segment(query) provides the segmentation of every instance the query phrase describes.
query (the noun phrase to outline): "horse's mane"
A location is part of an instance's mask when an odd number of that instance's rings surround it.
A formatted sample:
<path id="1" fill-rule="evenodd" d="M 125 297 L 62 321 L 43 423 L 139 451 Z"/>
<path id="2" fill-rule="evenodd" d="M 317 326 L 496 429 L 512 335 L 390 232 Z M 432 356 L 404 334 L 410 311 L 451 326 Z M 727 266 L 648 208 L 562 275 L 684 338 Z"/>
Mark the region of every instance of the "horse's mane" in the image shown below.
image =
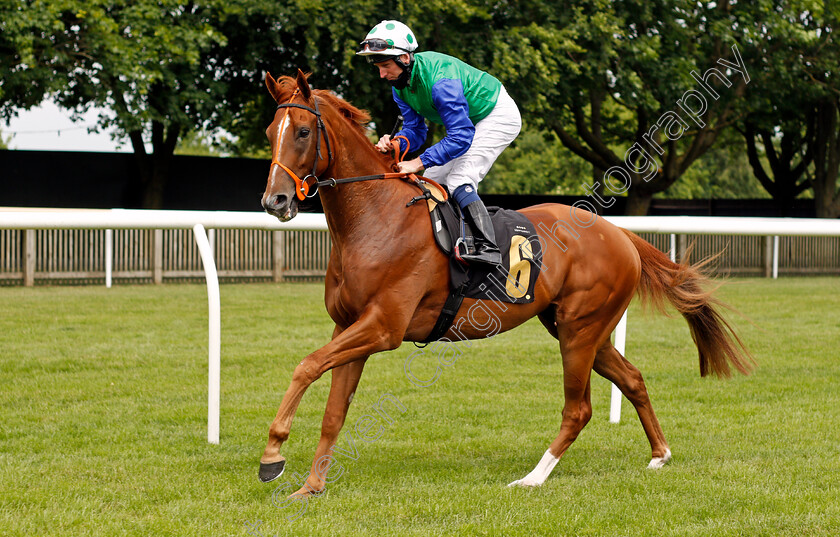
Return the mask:
<path id="1" fill-rule="evenodd" d="M 329 90 L 315 89 L 310 88 L 313 95 L 318 97 L 323 103 L 339 112 L 347 121 L 346 125 L 362 139 L 369 141 L 367 130 L 371 117 L 368 111 L 356 107 Z M 274 85 L 268 88 L 278 103 L 288 102 L 298 85 L 298 79 L 288 76 L 282 76 L 274 80 Z M 397 171 L 396 166 L 396 161 L 394 157 L 374 150 L 371 143 L 371 152 L 379 158 L 383 164 L 393 171 Z M 305 73 L 303 77 L 309 77 Z"/>
<path id="2" fill-rule="evenodd" d="M 312 89 L 313 95 L 317 96 L 325 101 L 331 106 L 337 110 L 345 117 L 350 120 L 350 122 L 361 134 L 365 135 L 365 131 L 371 120 L 369 112 L 358 108 L 339 97 L 333 91 L 320 89 Z M 282 76 L 277 79 L 278 84 L 282 89 L 283 93 L 290 96 L 292 92 L 297 86 L 297 82 L 295 78 L 288 76 Z"/>
<path id="3" fill-rule="evenodd" d="M 313 90 L 313 94 L 324 99 L 339 111 L 343 115 L 346 117 L 364 134 L 366 128 L 372 119 L 368 111 L 356 107 L 339 97 L 333 92 L 329 90 Z"/>

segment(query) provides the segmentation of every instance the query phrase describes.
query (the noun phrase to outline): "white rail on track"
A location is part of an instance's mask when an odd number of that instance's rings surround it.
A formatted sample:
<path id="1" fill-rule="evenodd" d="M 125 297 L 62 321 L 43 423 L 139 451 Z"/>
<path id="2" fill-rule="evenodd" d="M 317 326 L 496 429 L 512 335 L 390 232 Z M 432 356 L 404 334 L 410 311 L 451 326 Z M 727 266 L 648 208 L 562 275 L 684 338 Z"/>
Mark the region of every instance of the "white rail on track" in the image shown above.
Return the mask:
<path id="1" fill-rule="evenodd" d="M 0 229 L 193 229 L 203 262 L 208 290 L 209 326 L 208 390 L 208 442 L 219 444 L 220 342 L 220 307 L 218 279 L 210 245 L 205 230 L 212 234 L 214 229 L 317 230 L 328 230 L 324 214 L 303 213 L 285 224 L 267 214 L 258 212 L 172 211 L 108 209 L 102 210 L 0 208 Z M 612 223 L 635 232 L 667 233 L 672 235 L 670 254 L 673 260 L 676 254 L 675 234 L 763 235 L 773 237 L 773 278 L 778 274 L 778 236 L 840 236 L 840 220 L 814 219 L 731 217 L 679 217 L 604 217 Z M 610 415 L 610 421 L 616 423 L 620 420 L 621 392 L 613 385 Z M 616 330 L 616 347 L 623 355 L 626 338 L 626 311 Z M 110 287 L 111 273 L 106 270 L 106 284 Z M 110 258 L 110 248 L 106 247 L 106 256 Z M 106 269 L 112 264 L 106 258 Z M 106 230 L 106 237 L 112 234 Z"/>
<path id="2" fill-rule="evenodd" d="M 193 228 L 196 241 L 205 271 L 208 293 L 209 326 L 208 389 L 208 442 L 218 444 L 220 427 L 220 373 L 221 365 L 220 348 L 221 344 L 220 293 L 218 282 L 218 276 L 213 256 L 213 252 L 203 224 L 196 224 Z"/>
<path id="3" fill-rule="evenodd" d="M 284 223 L 265 213 L 133 210 L 80 210 L 0 208 L 0 229 L 106 229 L 106 286 L 111 287 L 112 251 L 112 229 L 193 229 L 204 268 L 207 285 L 209 314 L 208 389 L 208 442 L 218 444 L 220 440 L 220 371 L 221 315 L 219 282 L 212 249 L 205 228 L 212 234 L 214 228 L 233 229 L 300 230 L 327 230 L 326 221 L 323 214 L 300 214 L 292 222 Z"/>

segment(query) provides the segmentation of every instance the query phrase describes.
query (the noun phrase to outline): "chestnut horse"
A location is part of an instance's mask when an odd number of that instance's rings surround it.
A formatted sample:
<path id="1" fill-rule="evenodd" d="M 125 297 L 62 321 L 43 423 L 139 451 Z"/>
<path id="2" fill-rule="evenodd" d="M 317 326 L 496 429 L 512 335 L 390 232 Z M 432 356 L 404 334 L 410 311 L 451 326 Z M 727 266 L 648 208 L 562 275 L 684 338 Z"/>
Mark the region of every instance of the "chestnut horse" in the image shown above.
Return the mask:
<path id="1" fill-rule="evenodd" d="M 270 481 L 280 476 L 286 464 L 280 448 L 288 438 L 296 410 L 307 388 L 329 370 L 333 374 L 319 442 L 307 483 L 295 494 L 308 494 L 325 488 L 324 462 L 335 445 L 368 356 L 399 347 L 403 341 L 421 342 L 430 334 L 449 292 L 448 259 L 435 245 L 426 204 L 405 205 L 420 191 L 408 181 L 393 178 L 341 183 L 340 179 L 394 172 L 395 160 L 376 151 L 364 131 L 370 116 L 328 91 L 311 89 L 304 74 L 296 77 L 266 78 L 267 88 L 279 106 L 266 132 L 272 149 L 272 162 L 262 203 L 267 212 L 286 222 L 296 216 L 300 200 L 320 182 L 320 194 L 333 245 L 324 284 L 326 308 L 335 325 L 331 341 L 299 362 L 269 430 L 269 440 L 260 461 L 260 480 Z M 590 376 L 592 370 L 616 384 L 636 409 L 652 450 L 651 468 L 658 468 L 670 459 L 671 453 L 650 402 L 641 373 L 613 347 L 609 337 L 636 292 L 661 308 L 666 299 L 686 318 L 698 350 L 701 375 L 730 376 L 730 365 L 746 375 L 751 367 L 751 356 L 715 307 L 717 303 L 703 285 L 708 281 L 695 266 L 675 263 L 645 240 L 584 210 L 557 204 L 543 204 L 520 211 L 536 226 L 543 249 L 541 270 L 532 304 L 507 304 L 504 312 L 499 311 L 497 332 L 509 330 L 536 316 L 559 342 L 563 368 L 564 404 L 560 431 L 533 472 L 510 485 L 540 486 L 591 417 Z M 488 337 L 487 330 L 462 322 L 458 331 L 451 328 L 445 337 L 450 341 Z M 455 319 L 463 317 L 477 301 L 465 299 Z"/>

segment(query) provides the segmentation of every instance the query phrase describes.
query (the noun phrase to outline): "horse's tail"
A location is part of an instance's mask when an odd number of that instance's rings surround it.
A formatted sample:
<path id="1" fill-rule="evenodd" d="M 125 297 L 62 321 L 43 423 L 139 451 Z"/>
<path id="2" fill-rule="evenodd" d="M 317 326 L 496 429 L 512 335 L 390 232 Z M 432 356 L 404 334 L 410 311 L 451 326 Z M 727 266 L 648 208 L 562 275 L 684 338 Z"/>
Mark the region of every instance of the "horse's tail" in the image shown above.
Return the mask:
<path id="1" fill-rule="evenodd" d="M 692 337 L 699 351 L 700 374 L 705 377 L 710 371 L 719 377 L 731 377 L 730 364 L 743 374 L 748 374 L 754 364 L 754 360 L 740 339 L 717 309 L 726 306 L 712 296 L 713 290 L 708 288 L 711 282 L 700 270 L 709 260 L 695 265 L 684 263 L 678 264 L 652 245 L 632 232 L 622 229 L 630 239 L 639 253 L 641 261 L 641 279 L 637 290 L 642 300 L 651 304 L 658 310 L 664 312 L 665 298 L 679 311 L 688 323 Z"/>

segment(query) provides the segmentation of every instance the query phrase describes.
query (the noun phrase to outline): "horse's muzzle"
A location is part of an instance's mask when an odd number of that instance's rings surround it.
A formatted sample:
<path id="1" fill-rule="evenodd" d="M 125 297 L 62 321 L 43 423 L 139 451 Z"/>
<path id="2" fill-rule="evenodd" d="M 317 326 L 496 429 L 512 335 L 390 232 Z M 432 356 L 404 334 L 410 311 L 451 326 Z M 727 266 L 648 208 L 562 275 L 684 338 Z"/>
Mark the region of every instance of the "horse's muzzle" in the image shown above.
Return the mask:
<path id="1" fill-rule="evenodd" d="M 296 216 L 298 209 L 297 199 L 284 194 L 265 194 L 262 199 L 262 205 L 267 212 L 284 222 L 290 220 Z"/>

